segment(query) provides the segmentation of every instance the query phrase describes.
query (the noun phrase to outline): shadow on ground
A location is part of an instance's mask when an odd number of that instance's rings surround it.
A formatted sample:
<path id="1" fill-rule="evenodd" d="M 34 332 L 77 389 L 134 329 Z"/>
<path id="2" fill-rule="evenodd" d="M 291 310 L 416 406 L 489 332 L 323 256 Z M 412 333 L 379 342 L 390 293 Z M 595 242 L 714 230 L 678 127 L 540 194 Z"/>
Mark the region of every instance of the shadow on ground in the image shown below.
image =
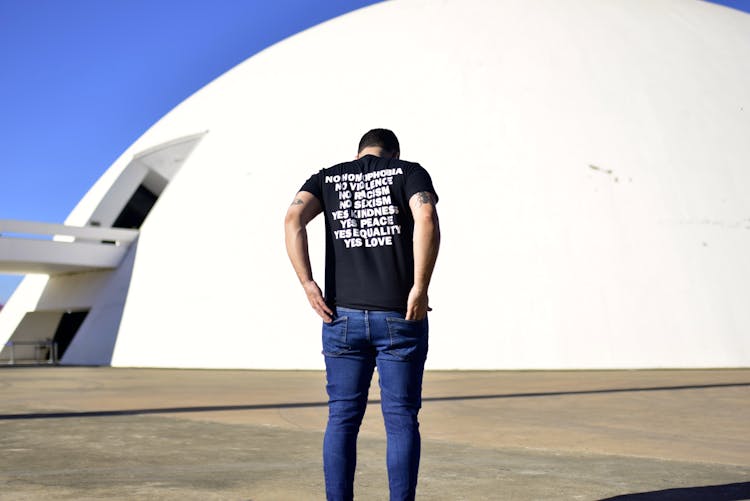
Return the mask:
<path id="1" fill-rule="evenodd" d="M 236 411 L 322 407 L 327 406 L 327 402 L 293 402 L 287 403 L 240 405 L 197 406 L 135 409 L 88 411 L 53 412 L 37 413 L 0 414 L 0 420 L 54 419 L 67 418 L 102 417 L 145 415 L 154 414 L 196 413 L 203 412 Z M 479 395 L 446 396 L 442 397 L 424 397 L 422 402 L 460 401 L 522 398 L 529 398 L 563 396 L 635 392 L 670 391 L 735 387 L 749 387 L 750 383 L 731 383 L 629 388 L 543 392 Z M 381 400 L 371 399 L 367 404 L 379 404 Z"/>
<path id="2" fill-rule="evenodd" d="M 750 482 L 698 487 L 676 488 L 640 493 L 628 494 L 607 498 L 600 501 L 704 501 L 708 500 L 715 501 L 738 501 L 750 499 Z"/>

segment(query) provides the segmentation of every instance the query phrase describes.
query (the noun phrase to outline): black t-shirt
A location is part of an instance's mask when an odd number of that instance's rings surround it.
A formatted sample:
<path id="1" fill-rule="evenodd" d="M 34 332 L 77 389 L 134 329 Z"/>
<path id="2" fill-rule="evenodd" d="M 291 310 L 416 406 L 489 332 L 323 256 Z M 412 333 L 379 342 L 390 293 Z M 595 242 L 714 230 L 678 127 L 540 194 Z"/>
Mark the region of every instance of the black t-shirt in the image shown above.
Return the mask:
<path id="1" fill-rule="evenodd" d="M 410 197 L 419 192 L 426 191 L 436 196 L 429 173 L 417 163 L 367 155 L 362 158 L 323 169 L 309 178 L 300 189 L 312 194 L 321 201 L 325 218 L 326 236 L 326 261 L 325 298 L 329 305 L 361 309 L 405 311 L 409 292 L 413 284 L 414 274 L 413 249 L 413 217 L 408 204 Z"/>

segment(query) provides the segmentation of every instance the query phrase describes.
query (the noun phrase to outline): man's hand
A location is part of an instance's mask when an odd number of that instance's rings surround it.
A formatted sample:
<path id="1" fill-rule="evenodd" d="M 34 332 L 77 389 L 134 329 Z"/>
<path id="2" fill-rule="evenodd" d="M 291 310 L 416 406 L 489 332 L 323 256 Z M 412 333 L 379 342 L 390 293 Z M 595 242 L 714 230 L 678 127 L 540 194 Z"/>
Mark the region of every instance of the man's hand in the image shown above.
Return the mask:
<path id="1" fill-rule="evenodd" d="M 329 323 L 332 321 L 333 312 L 325 302 L 320 288 L 314 280 L 311 280 L 303 283 L 303 287 L 311 306 L 322 319 L 324 322 Z"/>
<path id="2" fill-rule="evenodd" d="M 407 309 L 405 319 L 407 320 L 418 321 L 424 319 L 429 309 L 428 304 L 428 298 L 427 291 L 417 288 L 415 285 L 410 291 L 407 302 Z"/>

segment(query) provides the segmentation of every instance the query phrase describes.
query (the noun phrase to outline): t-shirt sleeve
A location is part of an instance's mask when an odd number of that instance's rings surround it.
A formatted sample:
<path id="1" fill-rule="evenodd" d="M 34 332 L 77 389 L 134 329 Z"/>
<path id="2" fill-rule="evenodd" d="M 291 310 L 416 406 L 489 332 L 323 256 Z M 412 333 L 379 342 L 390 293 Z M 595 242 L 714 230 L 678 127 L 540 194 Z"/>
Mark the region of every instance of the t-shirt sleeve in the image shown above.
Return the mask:
<path id="1" fill-rule="evenodd" d="M 322 202 L 323 201 L 323 197 L 320 180 L 320 172 L 312 175 L 302 186 L 299 191 L 304 191 L 308 192 L 312 194 Z"/>
<path id="2" fill-rule="evenodd" d="M 405 182 L 405 188 L 407 200 L 408 200 L 415 194 L 424 191 L 430 192 L 434 195 L 436 204 L 438 200 L 438 196 L 435 190 L 430 176 L 426 169 L 417 164 L 406 177 Z"/>

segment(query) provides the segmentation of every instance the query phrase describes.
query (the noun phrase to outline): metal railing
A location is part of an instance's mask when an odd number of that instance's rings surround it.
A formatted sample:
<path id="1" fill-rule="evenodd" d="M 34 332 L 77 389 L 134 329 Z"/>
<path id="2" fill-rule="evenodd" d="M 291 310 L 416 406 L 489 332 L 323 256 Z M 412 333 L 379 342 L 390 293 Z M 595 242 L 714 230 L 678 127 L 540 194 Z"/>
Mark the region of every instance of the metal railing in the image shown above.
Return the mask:
<path id="1" fill-rule="evenodd" d="M 51 340 L 40 340 L 36 341 L 8 341 L 5 346 L 9 348 L 10 354 L 9 365 L 16 365 L 19 360 L 33 360 L 34 363 L 39 364 L 44 363 L 54 365 L 58 363 L 58 343 Z M 18 358 L 16 352 L 16 346 L 30 346 L 34 347 L 34 359 Z"/>

